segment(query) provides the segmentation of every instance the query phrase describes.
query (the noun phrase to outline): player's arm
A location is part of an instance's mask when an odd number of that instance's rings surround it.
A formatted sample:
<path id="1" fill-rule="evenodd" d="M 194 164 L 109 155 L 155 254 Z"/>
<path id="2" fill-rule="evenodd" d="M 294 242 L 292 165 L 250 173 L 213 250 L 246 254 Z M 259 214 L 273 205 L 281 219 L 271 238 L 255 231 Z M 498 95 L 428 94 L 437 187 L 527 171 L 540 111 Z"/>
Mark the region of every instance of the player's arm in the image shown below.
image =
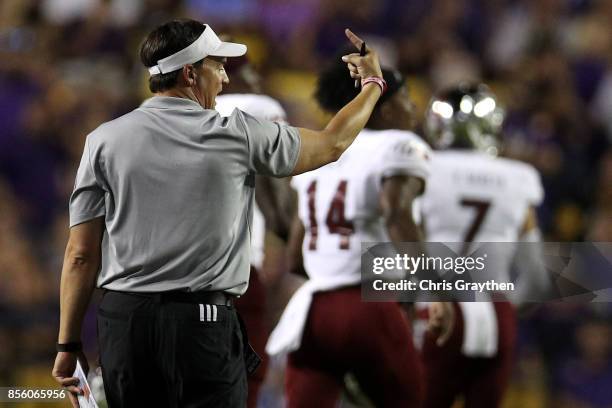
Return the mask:
<path id="1" fill-rule="evenodd" d="M 519 273 L 519 278 L 515 298 L 512 299 L 515 304 L 524 307 L 526 302 L 532 302 L 546 300 L 552 285 L 550 278 L 547 273 L 543 260 L 543 251 L 539 227 L 537 214 L 534 206 L 530 206 L 525 216 L 519 235 L 519 241 L 521 244 L 514 260 L 514 265 L 517 269 Z"/>
<path id="2" fill-rule="evenodd" d="M 411 176 L 395 176 L 387 178 L 383 181 L 380 202 L 381 208 L 389 236 L 393 242 L 410 242 L 418 246 L 417 255 L 424 251 L 421 244 L 423 240 L 421 231 L 414 219 L 412 209 L 414 201 L 423 191 L 424 183 L 422 179 Z M 450 338 L 454 325 L 454 310 L 450 302 L 429 302 L 429 311 L 428 330 L 437 335 L 437 344 L 441 346 Z"/>
<path id="3" fill-rule="evenodd" d="M 305 228 L 298 215 L 296 213 L 292 222 L 287 246 L 288 270 L 292 273 L 305 277 L 308 277 L 303 266 L 303 260 L 302 245 L 305 235 Z"/>
<path id="4" fill-rule="evenodd" d="M 279 183 L 269 177 L 256 175 L 256 193 L 255 198 L 258 206 L 264 217 L 267 229 L 271 231 L 283 241 L 287 243 L 291 222 L 291 217 L 281 203 L 279 198 L 283 189 L 290 189 L 289 183 L 283 180 Z"/>
<path id="5" fill-rule="evenodd" d="M 303 128 L 299 128 L 301 143 L 300 152 L 292 175 L 300 174 L 317 168 L 337 160 L 340 156 L 350 145 L 366 124 L 382 92 L 379 86 L 373 82 L 364 86 L 359 94 L 333 117 L 323 130 L 317 131 Z M 376 52 L 366 47 L 367 54 L 363 57 L 356 53 L 342 58 L 348 64 L 351 78 L 366 78 L 372 76 L 383 78 Z M 346 35 L 356 48 L 360 49 L 363 41 L 349 30 L 346 30 Z"/>
<path id="6" fill-rule="evenodd" d="M 80 342 L 82 323 L 93 292 L 101 261 L 101 245 L 104 228 L 104 217 L 99 217 L 77 225 L 71 228 L 65 253 L 61 277 L 60 298 L 60 326 L 58 338 L 58 343 Z M 76 378 L 72 376 L 76 366 L 77 357 L 87 372 L 87 363 L 82 353 L 59 352 L 56 359 L 52 374 L 61 385 L 68 386 L 67 390 L 73 393 L 78 393 Z"/>
<path id="7" fill-rule="evenodd" d="M 519 236 L 523 240 L 540 240 L 540 236 L 538 224 L 538 219 L 536 209 L 532 206 L 530 206 L 524 219 Z"/>
<path id="8" fill-rule="evenodd" d="M 413 217 L 412 210 L 413 202 L 423 191 L 424 183 L 422 179 L 411 176 L 392 176 L 383 180 L 380 200 L 380 205 L 381 209 L 389 236 L 393 242 L 411 242 L 420 243 L 422 240 L 422 234 Z"/>

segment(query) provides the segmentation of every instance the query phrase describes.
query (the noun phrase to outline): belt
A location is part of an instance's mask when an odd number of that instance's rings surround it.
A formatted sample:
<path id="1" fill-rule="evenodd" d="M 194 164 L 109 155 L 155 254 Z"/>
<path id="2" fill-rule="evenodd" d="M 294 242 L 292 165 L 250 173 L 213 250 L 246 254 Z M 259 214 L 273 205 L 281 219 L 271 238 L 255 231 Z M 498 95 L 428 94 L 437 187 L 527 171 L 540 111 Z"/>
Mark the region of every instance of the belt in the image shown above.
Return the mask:
<path id="1" fill-rule="evenodd" d="M 233 305 L 234 296 L 225 293 L 221 291 L 198 291 L 194 292 L 178 291 L 154 292 L 127 292 L 107 290 L 107 292 L 151 298 L 153 298 L 161 302 L 168 301 L 170 302 L 202 304 L 209 304 L 231 306 Z"/>

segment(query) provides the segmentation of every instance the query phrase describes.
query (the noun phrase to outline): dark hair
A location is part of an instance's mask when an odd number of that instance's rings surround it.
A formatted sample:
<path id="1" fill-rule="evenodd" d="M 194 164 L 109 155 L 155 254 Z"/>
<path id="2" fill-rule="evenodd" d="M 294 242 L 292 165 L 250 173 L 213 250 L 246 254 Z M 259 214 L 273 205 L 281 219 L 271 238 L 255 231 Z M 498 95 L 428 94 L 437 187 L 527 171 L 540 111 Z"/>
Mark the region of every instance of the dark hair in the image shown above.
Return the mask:
<path id="1" fill-rule="evenodd" d="M 345 55 L 353 51 L 349 51 L 343 54 L 339 54 L 329 66 L 323 71 L 319 75 L 315 97 L 321 108 L 331 113 L 337 112 L 358 95 L 360 88 L 355 88 L 354 81 L 350 76 L 346 63 L 342 62 L 341 55 Z M 387 92 L 381 96 L 375 108 L 375 111 L 399 90 L 403 85 L 405 80 L 399 71 L 383 68 L 382 73 L 388 87 Z"/>
<path id="2" fill-rule="evenodd" d="M 189 19 L 182 19 L 168 22 L 158 27 L 148 34 L 140 47 L 140 58 L 145 67 L 151 67 L 157 65 L 157 61 L 173 54 L 185 48 L 199 38 L 205 28 L 203 24 L 197 21 Z M 149 78 L 149 89 L 153 92 L 158 92 L 166 90 L 176 86 L 178 77 L 180 70 L 176 70 L 168 73 L 153 75 Z M 202 59 L 194 64 L 200 64 Z"/>

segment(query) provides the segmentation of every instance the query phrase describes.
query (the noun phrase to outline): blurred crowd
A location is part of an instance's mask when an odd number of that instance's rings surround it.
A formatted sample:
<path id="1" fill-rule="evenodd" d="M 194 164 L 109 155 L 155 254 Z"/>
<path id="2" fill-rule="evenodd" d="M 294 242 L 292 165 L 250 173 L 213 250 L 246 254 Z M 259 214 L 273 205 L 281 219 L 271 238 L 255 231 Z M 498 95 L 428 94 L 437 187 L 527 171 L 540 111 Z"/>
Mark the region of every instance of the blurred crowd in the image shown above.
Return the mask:
<path id="1" fill-rule="evenodd" d="M 49 0 L 1 0 L 0 5 L 0 386 L 49 382 L 58 317 L 59 276 L 67 232 L 67 204 L 86 135 L 97 126 L 134 108 L 148 95 L 147 76 L 137 56 L 139 42 L 155 25 L 176 17 L 189 17 L 212 23 L 217 33 L 228 34 L 249 46 L 249 56 L 264 78 L 265 92 L 279 99 L 288 110 L 290 124 L 319 127 L 327 117 L 314 106 L 312 95 L 317 72 L 347 44 L 343 31 L 348 26 L 380 52 L 384 65 L 396 67 L 409 76 L 408 86 L 421 116 L 432 92 L 462 81 L 486 81 L 506 108 L 504 155 L 530 162 L 541 172 L 547 199 L 538 211 L 546 241 L 612 241 L 612 1 L 608 0 Z M 555 406 L 612 407 L 611 325 L 605 315 L 589 307 L 546 306 L 524 320 L 520 362 L 508 406 L 528 407 L 557 395 Z M 95 322 L 89 318 L 85 341 L 95 349 Z M 541 373 L 541 384 L 534 380 L 534 373 Z"/>

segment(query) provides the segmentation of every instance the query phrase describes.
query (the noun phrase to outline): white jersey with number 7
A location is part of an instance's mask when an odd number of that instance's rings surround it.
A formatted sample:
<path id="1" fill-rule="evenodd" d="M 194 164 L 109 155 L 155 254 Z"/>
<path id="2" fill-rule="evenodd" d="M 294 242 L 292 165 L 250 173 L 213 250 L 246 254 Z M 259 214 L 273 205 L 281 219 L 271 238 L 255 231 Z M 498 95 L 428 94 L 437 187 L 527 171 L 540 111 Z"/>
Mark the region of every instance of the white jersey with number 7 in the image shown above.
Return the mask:
<path id="1" fill-rule="evenodd" d="M 422 215 L 426 240 L 432 242 L 458 242 L 456 250 L 465 255 L 476 247 L 475 242 L 517 242 L 530 207 L 539 205 L 543 198 L 543 190 L 538 173 L 531 165 L 511 159 L 491 157 L 481 152 L 454 150 L 432 152 L 432 172 L 423 195 L 418 200 Z M 512 247 L 508 246 L 506 251 L 500 251 L 496 260 L 500 277 L 507 277 L 513 254 Z"/>
<path id="2" fill-rule="evenodd" d="M 491 157 L 483 153 L 472 151 L 448 150 L 450 151 L 435 151 L 432 156 L 432 174 L 428 182 L 423 196 L 419 198 L 425 222 L 426 236 L 429 241 L 444 242 L 462 242 L 469 241 L 492 242 L 512 242 L 516 241 L 529 207 L 539 205 L 543 198 L 543 191 L 539 176 L 536 170 L 528 164 L 511 159 Z"/>

